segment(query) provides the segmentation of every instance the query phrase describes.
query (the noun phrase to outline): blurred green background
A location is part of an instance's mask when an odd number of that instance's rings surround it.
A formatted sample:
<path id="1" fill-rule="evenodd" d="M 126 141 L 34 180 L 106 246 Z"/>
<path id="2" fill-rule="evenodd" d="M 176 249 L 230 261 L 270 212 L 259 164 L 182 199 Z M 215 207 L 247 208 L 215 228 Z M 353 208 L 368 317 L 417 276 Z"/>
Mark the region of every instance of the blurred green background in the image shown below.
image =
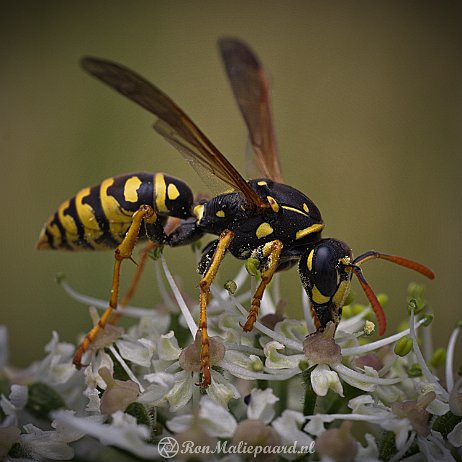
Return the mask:
<path id="1" fill-rule="evenodd" d="M 137 171 L 166 171 L 187 180 L 195 191 L 204 191 L 204 185 L 183 159 L 151 129 L 152 117 L 79 70 L 79 57 L 88 54 L 113 59 L 141 72 L 176 100 L 240 171 L 244 170 L 245 129 L 233 101 L 216 48 L 216 38 L 226 35 L 242 37 L 256 50 L 270 72 L 273 89 L 273 109 L 285 180 L 308 194 L 320 208 L 327 225 L 325 235 L 346 240 L 357 254 L 371 248 L 423 261 L 435 270 L 438 279 L 427 284 L 427 297 L 436 311 L 435 342 L 443 347 L 455 322 L 460 316 L 460 265 L 462 260 L 461 177 L 461 2 L 289 1 L 261 1 L 13 2 L 3 1 L 0 21 L 1 169 L 2 224 L 1 229 L 1 322 L 9 326 L 12 362 L 20 366 L 41 355 L 53 329 L 58 331 L 63 339 L 72 340 L 90 325 L 87 308 L 68 298 L 53 280 L 61 270 L 76 289 L 99 298 L 108 298 L 113 260 L 111 252 L 83 253 L 38 252 L 33 248 L 43 223 L 62 201 L 74 195 L 78 190 L 113 175 Z M 405 295 L 408 282 L 425 278 L 385 262 L 374 262 L 365 267 L 365 274 L 376 291 L 390 294 L 389 315 L 391 329 L 406 315 Z M 172 271 L 180 276 L 191 294 L 198 280 L 190 248 L 165 251 Z M 293 313 L 299 313 L 300 283 L 295 269 L 283 275 L 284 289 Z M 134 302 L 151 307 L 160 299 L 150 267 Z M 230 258 L 223 269 L 223 282 L 238 267 Z M 134 265 L 125 265 L 122 287 L 126 287 Z M 364 300 L 357 282 L 353 291 Z"/>

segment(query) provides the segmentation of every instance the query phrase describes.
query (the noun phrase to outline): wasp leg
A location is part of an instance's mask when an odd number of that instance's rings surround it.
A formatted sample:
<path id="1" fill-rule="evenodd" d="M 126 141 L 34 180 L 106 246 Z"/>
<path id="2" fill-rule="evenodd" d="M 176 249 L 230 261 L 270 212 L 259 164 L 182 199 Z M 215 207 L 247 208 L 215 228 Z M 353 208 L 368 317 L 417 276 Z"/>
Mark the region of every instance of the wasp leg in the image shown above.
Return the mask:
<path id="1" fill-rule="evenodd" d="M 199 284 L 200 290 L 200 315 L 198 327 L 201 333 L 201 369 L 203 377 L 200 386 L 204 388 L 208 387 L 211 383 L 210 361 L 209 348 L 209 340 L 207 328 L 207 321 L 206 310 L 210 292 L 210 287 L 214 280 L 218 271 L 220 265 L 231 242 L 234 236 L 232 231 L 226 230 L 221 233 L 214 253 L 207 270 L 203 276 Z"/>
<path id="2" fill-rule="evenodd" d="M 73 363 L 78 368 L 82 367 L 81 359 L 100 330 L 104 329 L 113 311 L 117 306 L 119 288 L 120 272 L 121 265 L 123 260 L 131 258 L 132 252 L 138 238 L 141 225 L 143 221 L 152 224 L 157 220 L 157 216 L 151 206 L 143 205 L 134 213 L 132 222 L 123 240 L 115 250 L 115 261 L 114 266 L 110 301 L 108 307 L 100 318 L 98 322 L 87 334 L 82 342 L 78 347 L 74 356 Z"/>
<path id="3" fill-rule="evenodd" d="M 119 304 L 119 308 L 113 313 L 110 319 L 110 324 L 116 325 L 122 315 L 123 309 L 129 304 L 135 293 L 149 254 L 156 249 L 162 247 L 162 244 L 149 240 L 143 250 L 141 251 L 135 274 L 134 275 L 127 291 Z M 170 217 L 164 230 L 167 236 L 176 229 L 179 224 L 179 219 Z"/>
<path id="4" fill-rule="evenodd" d="M 139 260 L 137 261 L 137 265 L 135 273 L 130 283 L 130 285 L 127 291 L 122 298 L 118 308 L 115 312 L 113 312 L 111 317 L 109 323 L 113 325 L 117 324 L 122 314 L 123 309 L 129 304 L 135 293 L 149 254 L 160 245 L 152 241 L 148 241 L 142 251 L 141 251 Z"/>
<path id="5" fill-rule="evenodd" d="M 241 326 L 245 332 L 251 331 L 258 315 L 262 298 L 265 290 L 272 278 L 278 267 L 283 246 L 282 242 L 278 240 L 270 241 L 262 247 L 262 257 L 267 258 L 266 266 L 264 270 L 261 274 L 261 281 L 252 298 L 251 308 L 248 314 L 245 324 Z"/>

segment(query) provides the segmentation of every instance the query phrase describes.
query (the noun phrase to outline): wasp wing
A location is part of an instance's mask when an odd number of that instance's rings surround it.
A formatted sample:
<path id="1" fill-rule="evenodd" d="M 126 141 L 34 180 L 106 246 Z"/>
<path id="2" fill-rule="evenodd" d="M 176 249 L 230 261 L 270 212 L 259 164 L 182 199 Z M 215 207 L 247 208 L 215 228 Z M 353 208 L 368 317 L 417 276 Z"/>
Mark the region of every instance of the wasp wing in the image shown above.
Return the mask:
<path id="1" fill-rule="evenodd" d="M 155 129 L 176 147 L 190 160 L 199 164 L 213 175 L 219 178 L 236 190 L 241 192 L 246 198 L 251 206 L 263 207 L 263 203 L 256 193 L 234 167 L 192 121 L 169 97 L 147 80 L 129 69 L 119 64 L 109 61 L 91 57 L 84 57 L 82 61 L 82 67 L 92 75 L 104 82 L 117 91 L 155 115 L 160 120 L 155 123 Z"/>
<path id="2" fill-rule="evenodd" d="M 224 38 L 219 41 L 219 47 L 228 77 L 237 103 L 247 126 L 250 141 L 259 167 L 263 175 L 278 182 L 283 182 L 275 138 L 272 120 L 268 79 L 262 66 L 256 56 L 247 45 L 235 38 Z"/>

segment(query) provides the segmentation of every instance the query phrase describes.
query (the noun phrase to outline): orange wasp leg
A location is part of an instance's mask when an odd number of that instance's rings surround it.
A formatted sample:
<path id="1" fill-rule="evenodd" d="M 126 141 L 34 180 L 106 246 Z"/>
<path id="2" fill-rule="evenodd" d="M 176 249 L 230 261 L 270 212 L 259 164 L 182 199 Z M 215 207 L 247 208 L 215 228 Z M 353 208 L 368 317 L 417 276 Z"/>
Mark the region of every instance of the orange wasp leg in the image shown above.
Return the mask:
<path id="1" fill-rule="evenodd" d="M 149 240 L 140 253 L 140 257 L 136 269 L 136 271 L 130 283 L 130 285 L 120 302 L 117 310 L 112 313 L 109 323 L 113 325 L 117 324 L 123 313 L 123 309 L 129 304 L 135 293 L 138 285 L 148 257 L 150 252 L 158 248 L 163 246 L 156 242 Z M 170 217 L 164 230 L 167 235 L 171 233 L 179 224 L 179 219 L 175 218 L 170 220 Z"/>
<path id="2" fill-rule="evenodd" d="M 241 326 L 245 332 L 251 331 L 259 313 L 261 301 L 265 290 L 271 281 L 274 274 L 279 264 L 281 254 L 283 247 L 283 243 L 277 239 L 264 245 L 263 250 L 263 256 L 268 258 L 266 267 L 261 274 L 261 281 L 252 298 L 251 308 L 248 314 L 245 324 Z"/>
<path id="3" fill-rule="evenodd" d="M 73 363 L 78 368 L 82 367 L 81 359 L 98 333 L 105 327 L 114 309 L 117 308 L 118 295 L 119 291 L 120 271 L 123 260 L 130 259 L 135 245 L 137 241 L 141 225 L 145 221 L 150 224 L 154 223 L 158 218 L 152 207 L 143 204 L 133 215 L 133 220 L 123 240 L 115 250 L 115 259 L 111 291 L 111 295 L 108 307 L 100 318 L 98 322 L 86 335 L 84 339 L 77 349 L 74 356 Z"/>
<path id="4" fill-rule="evenodd" d="M 234 237 L 234 232 L 225 229 L 220 235 L 217 246 L 209 266 L 202 278 L 199 284 L 200 290 L 200 315 L 198 327 L 201 334 L 201 361 L 202 381 L 199 385 L 203 388 L 208 387 L 211 383 L 210 359 L 209 344 L 209 338 L 207 328 L 207 317 L 206 310 L 210 292 L 210 287 L 214 280 L 227 250 Z"/>

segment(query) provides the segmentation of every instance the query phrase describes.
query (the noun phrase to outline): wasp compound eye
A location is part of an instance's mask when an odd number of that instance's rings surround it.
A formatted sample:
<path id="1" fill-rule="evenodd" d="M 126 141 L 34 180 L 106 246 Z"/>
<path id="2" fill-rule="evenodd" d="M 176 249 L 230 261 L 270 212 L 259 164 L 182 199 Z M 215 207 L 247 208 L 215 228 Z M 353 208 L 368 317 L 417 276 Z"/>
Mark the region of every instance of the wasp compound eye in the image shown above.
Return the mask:
<path id="1" fill-rule="evenodd" d="M 351 257 L 351 252 L 347 245 L 341 241 L 333 239 L 325 239 L 316 244 L 312 252 L 312 258 L 311 271 L 314 284 L 322 294 L 329 297 L 334 295 L 336 291 L 342 275 L 346 274 L 343 266 L 343 262 Z"/>

